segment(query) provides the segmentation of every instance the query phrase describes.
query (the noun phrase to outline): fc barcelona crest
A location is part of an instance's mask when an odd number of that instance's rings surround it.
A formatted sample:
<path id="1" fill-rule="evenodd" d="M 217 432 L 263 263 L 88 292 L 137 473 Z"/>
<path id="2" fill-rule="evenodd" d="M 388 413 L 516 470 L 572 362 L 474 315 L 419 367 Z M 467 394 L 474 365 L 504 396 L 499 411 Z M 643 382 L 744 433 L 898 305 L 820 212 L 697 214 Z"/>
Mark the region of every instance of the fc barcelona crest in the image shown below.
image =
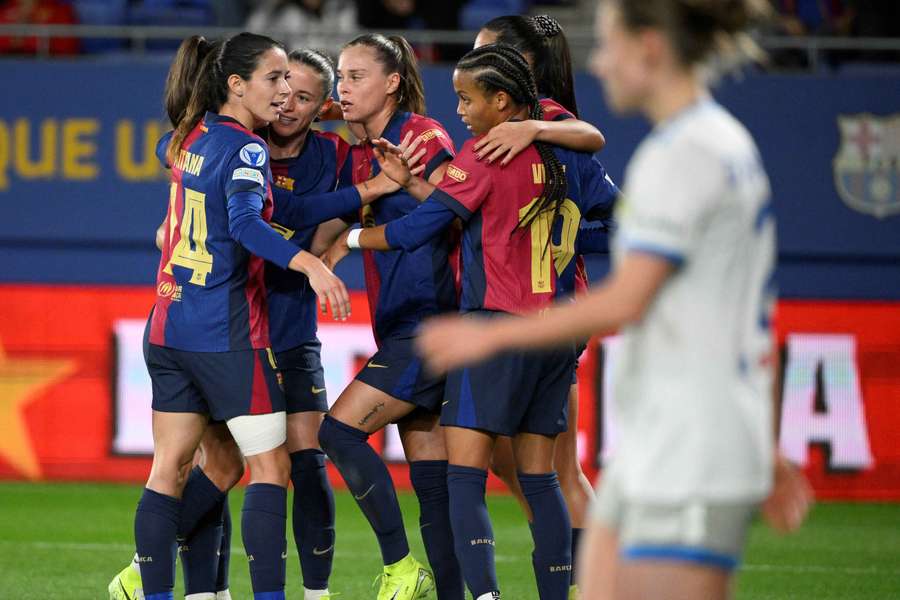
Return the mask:
<path id="1" fill-rule="evenodd" d="M 836 189 L 845 203 L 853 209 L 881 219 L 900 212 L 900 114 L 885 117 L 868 114 L 839 115 L 838 123 L 841 134 L 841 145 L 834 160 L 834 173 Z"/>

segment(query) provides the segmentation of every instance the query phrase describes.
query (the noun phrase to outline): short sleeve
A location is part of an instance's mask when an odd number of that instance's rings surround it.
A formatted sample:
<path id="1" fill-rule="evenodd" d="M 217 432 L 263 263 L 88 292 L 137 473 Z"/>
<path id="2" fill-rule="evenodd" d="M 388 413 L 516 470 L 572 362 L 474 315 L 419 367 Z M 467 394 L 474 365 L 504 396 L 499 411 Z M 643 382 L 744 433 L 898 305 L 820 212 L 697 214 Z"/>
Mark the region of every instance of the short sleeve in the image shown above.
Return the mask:
<path id="1" fill-rule="evenodd" d="M 542 98 L 540 102 L 544 115 L 544 121 L 560 121 L 576 118 L 568 110 L 554 100 L 547 98 Z"/>
<path id="2" fill-rule="evenodd" d="M 477 161 L 471 149 L 473 145 L 467 144 L 460 153 L 448 166 L 444 177 L 431 196 L 443 203 L 461 218 L 466 221 L 476 212 L 490 193 L 492 178 L 486 171 L 486 167 L 484 163 Z"/>
<path id="3" fill-rule="evenodd" d="M 445 130 L 433 121 L 427 119 L 416 123 L 412 127 L 415 136 L 413 141 L 420 138 L 419 150 L 424 148 L 426 152 L 418 164 L 425 164 L 426 168 L 422 176 L 426 181 L 434 171 L 442 164 L 447 161 L 452 160 L 455 155 L 455 150 L 452 140 Z M 401 139 L 406 136 L 406 132 L 402 132 Z"/>
<path id="4" fill-rule="evenodd" d="M 698 147 L 670 148 L 663 152 L 651 147 L 638 161 L 628 175 L 628 186 L 616 212 L 620 233 L 626 252 L 640 252 L 659 255 L 675 264 L 680 264 L 690 258 L 700 234 L 713 210 L 727 180 L 723 165 L 715 156 Z"/>
<path id="5" fill-rule="evenodd" d="M 224 172 L 226 179 L 225 185 L 226 197 L 229 197 L 238 192 L 254 192 L 264 198 L 266 197 L 268 165 L 268 151 L 261 143 L 250 141 L 245 144 L 231 157 Z"/>

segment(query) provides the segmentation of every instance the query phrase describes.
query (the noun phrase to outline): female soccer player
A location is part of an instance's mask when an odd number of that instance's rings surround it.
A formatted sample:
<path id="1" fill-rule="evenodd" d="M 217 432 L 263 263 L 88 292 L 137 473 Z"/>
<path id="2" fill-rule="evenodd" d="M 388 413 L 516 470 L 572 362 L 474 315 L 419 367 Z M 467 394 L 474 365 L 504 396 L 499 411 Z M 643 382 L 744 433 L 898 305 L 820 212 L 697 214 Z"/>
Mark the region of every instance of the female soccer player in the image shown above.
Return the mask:
<path id="1" fill-rule="evenodd" d="M 429 325 L 419 339 L 423 351 L 436 369 L 454 368 L 511 348 L 540 348 L 622 328 L 624 344 L 613 375 L 621 442 L 604 474 L 595 513 L 582 551 L 580 577 L 585 599 L 728 598 L 734 569 L 738 563 L 751 517 L 772 486 L 774 461 L 775 491 L 762 508 L 775 528 L 791 530 L 801 523 L 810 502 L 807 484 L 773 450 L 771 426 L 772 340 L 769 319 L 774 298 L 770 285 L 776 247 L 768 184 L 755 144 L 746 129 L 710 97 L 705 70 L 712 61 L 732 61 L 745 42 L 740 33 L 767 8 L 764 1 L 603 0 L 598 21 L 599 47 L 593 62 L 613 110 L 644 113 L 655 125 L 654 131 L 639 147 L 628 169 L 623 203 L 617 208 L 616 267 L 602 285 L 576 303 L 522 319 L 498 320 L 484 328 L 459 319 Z"/>
<path id="2" fill-rule="evenodd" d="M 272 212 L 266 147 L 251 131 L 275 120 L 291 91 L 286 82 L 287 58 L 282 46 L 264 36 L 241 34 L 209 48 L 203 60 L 184 60 L 181 80 L 194 82 L 191 98 L 169 144 L 167 157 L 173 180 L 161 262 L 157 279 L 157 300 L 151 321 L 148 366 L 153 384 L 154 463 L 135 519 L 135 536 L 145 599 L 172 598 L 174 556 L 172 551 L 182 512 L 180 468 L 190 463 L 209 418 L 224 420 L 252 471 L 241 520 L 255 597 L 284 598 L 285 496 L 291 467 L 285 443 L 284 399 L 277 383 L 265 309 L 262 258 L 306 274 L 324 309 L 329 302 L 337 318 L 347 315 L 350 300 L 342 283 L 316 258 L 286 241 L 266 224 Z"/>
<path id="3" fill-rule="evenodd" d="M 605 141 L 601 133 L 588 123 L 577 120 L 578 113 L 569 47 L 564 31 L 556 20 L 546 15 L 533 16 L 509 15 L 495 18 L 483 26 L 475 40 L 475 47 L 497 42 L 513 46 L 528 60 L 534 74 L 544 112 L 544 122 L 530 120 L 505 122 L 495 127 L 478 141 L 475 147 L 488 161 L 504 156 L 507 161 L 536 139 L 576 150 L 596 152 L 604 147 Z M 578 396 L 578 380 L 574 377 L 569 393 L 568 429 L 557 437 L 554 464 L 572 523 L 572 556 L 576 555 L 581 533 L 586 523 L 586 511 L 593 497 L 592 485 L 582 471 L 577 452 Z M 491 468 L 513 492 L 530 519 L 527 503 L 519 486 L 510 440 L 501 436 L 495 445 Z M 574 266 L 575 288 L 579 293 L 587 290 L 588 284 L 583 258 L 579 252 Z M 573 567 L 571 595 L 575 596 L 576 569 Z M 579 357 L 585 347 L 582 343 L 575 351 Z"/>
<path id="4" fill-rule="evenodd" d="M 503 313 L 516 313 L 548 306 L 557 299 L 558 279 L 573 261 L 580 217 L 607 214 L 618 192 L 601 165 L 586 154 L 537 143 L 520 154 L 505 167 L 477 160 L 474 149 L 477 139 L 467 141 L 458 157 L 448 166 L 444 180 L 436 187 L 411 177 L 397 156 L 381 154 L 383 171 L 425 202 L 415 212 L 385 226 L 355 230 L 346 237 L 347 246 L 381 250 L 401 248 L 409 252 L 439 234 L 457 218 L 464 220 L 461 275 L 462 289 L 461 309 L 479 328 Z M 450 464 L 448 470 L 453 536 L 467 585 L 477 600 L 496 598 L 499 594 L 493 559 L 494 540 L 484 498 L 487 470 L 496 436 L 512 436 L 519 481 L 533 516 L 534 565 L 540 599 L 563 599 L 568 596 L 571 564 L 570 522 L 553 467 L 553 448 L 556 436 L 566 429 L 567 397 L 574 364 L 574 346 L 543 353 L 509 353 L 477 367 L 449 373 L 442 412 Z M 453 83 L 459 97 L 458 113 L 476 137 L 510 119 L 543 117 L 529 65 L 514 48 L 502 45 L 486 45 L 468 53 L 457 65 Z"/>
<path id="5" fill-rule="evenodd" d="M 368 253 L 365 257 L 366 282 L 378 350 L 333 405 L 320 430 L 319 441 L 343 477 L 378 538 L 385 567 L 378 596 L 379 600 L 408 600 L 423 597 L 436 585 L 439 599 L 462 600 L 464 591 L 460 570 L 454 554 L 449 521 L 446 478 L 447 456 L 437 418 L 445 380 L 428 376 L 412 349 L 415 330 L 423 318 L 456 309 L 456 292 L 449 260 L 450 245 L 447 239 L 436 239 L 412 252 Z M 341 52 L 338 67 L 338 91 L 345 120 L 362 125 L 369 139 L 384 137 L 397 144 L 410 132 L 425 152 L 421 159 L 425 179 L 439 180 L 455 151 L 449 136 L 439 123 L 421 115 L 425 112 L 423 88 L 412 49 L 403 38 L 368 33 L 349 42 Z M 434 578 L 410 553 L 392 480 L 382 460 L 367 443 L 368 436 L 396 421 L 410 467 L 410 477 L 420 505 L 421 532 Z M 383 224 L 413 211 L 420 203 L 404 191 L 383 197 L 362 211 L 363 225 Z M 366 140 L 353 149 L 352 182 L 367 180 L 378 169 L 371 144 Z"/>

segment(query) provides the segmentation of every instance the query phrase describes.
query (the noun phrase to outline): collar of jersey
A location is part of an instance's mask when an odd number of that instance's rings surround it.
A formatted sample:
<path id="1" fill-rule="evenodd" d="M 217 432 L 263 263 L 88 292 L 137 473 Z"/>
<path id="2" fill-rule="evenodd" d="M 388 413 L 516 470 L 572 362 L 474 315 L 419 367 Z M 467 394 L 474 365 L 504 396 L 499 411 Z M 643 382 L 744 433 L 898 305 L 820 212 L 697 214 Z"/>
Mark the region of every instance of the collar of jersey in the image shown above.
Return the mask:
<path id="1" fill-rule="evenodd" d="M 401 140 L 400 135 L 403 125 L 409 120 L 411 113 L 403 111 L 397 111 L 392 116 L 380 137 L 384 138 L 393 143 L 399 143 Z"/>
<path id="2" fill-rule="evenodd" d="M 246 129 L 238 120 L 228 116 L 224 116 L 217 113 L 211 111 L 207 111 L 204 118 L 204 122 L 208 124 L 215 123 L 222 123 L 231 122 L 239 125 L 242 129 Z"/>

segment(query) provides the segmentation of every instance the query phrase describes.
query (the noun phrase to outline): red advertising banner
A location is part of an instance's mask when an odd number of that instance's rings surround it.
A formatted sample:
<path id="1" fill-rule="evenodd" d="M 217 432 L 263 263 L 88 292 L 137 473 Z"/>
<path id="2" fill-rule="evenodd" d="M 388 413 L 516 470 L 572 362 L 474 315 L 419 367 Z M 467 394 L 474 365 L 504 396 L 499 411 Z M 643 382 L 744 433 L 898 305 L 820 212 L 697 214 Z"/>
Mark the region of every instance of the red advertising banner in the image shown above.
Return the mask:
<path id="1" fill-rule="evenodd" d="M 1 285 L 0 290 L 0 479 L 143 481 L 149 471 L 149 391 L 140 358 L 139 335 L 154 298 L 153 287 L 92 287 Z M 804 466 L 819 497 L 900 501 L 900 303 L 783 301 L 779 305 L 777 327 L 782 353 L 782 391 L 779 408 L 781 449 L 791 458 Z M 615 351 L 614 339 L 592 344 L 582 359 L 579 374 L 579 448 L 582 465 L 592 478 L 612 444 L 615 427 L 604 408 L 609 400 L 603 377 L 604 356 Z M 353 317 L 345 324 L 323 322 L 320 333 L 330 398 L 334 399 L 372 348 L 368 309 L 364 293 L 353 292 Z M 397 436 L 390 430 L 372 442 L 393 465 L 391 469 L 399 486 L 408 485 Z"/>

